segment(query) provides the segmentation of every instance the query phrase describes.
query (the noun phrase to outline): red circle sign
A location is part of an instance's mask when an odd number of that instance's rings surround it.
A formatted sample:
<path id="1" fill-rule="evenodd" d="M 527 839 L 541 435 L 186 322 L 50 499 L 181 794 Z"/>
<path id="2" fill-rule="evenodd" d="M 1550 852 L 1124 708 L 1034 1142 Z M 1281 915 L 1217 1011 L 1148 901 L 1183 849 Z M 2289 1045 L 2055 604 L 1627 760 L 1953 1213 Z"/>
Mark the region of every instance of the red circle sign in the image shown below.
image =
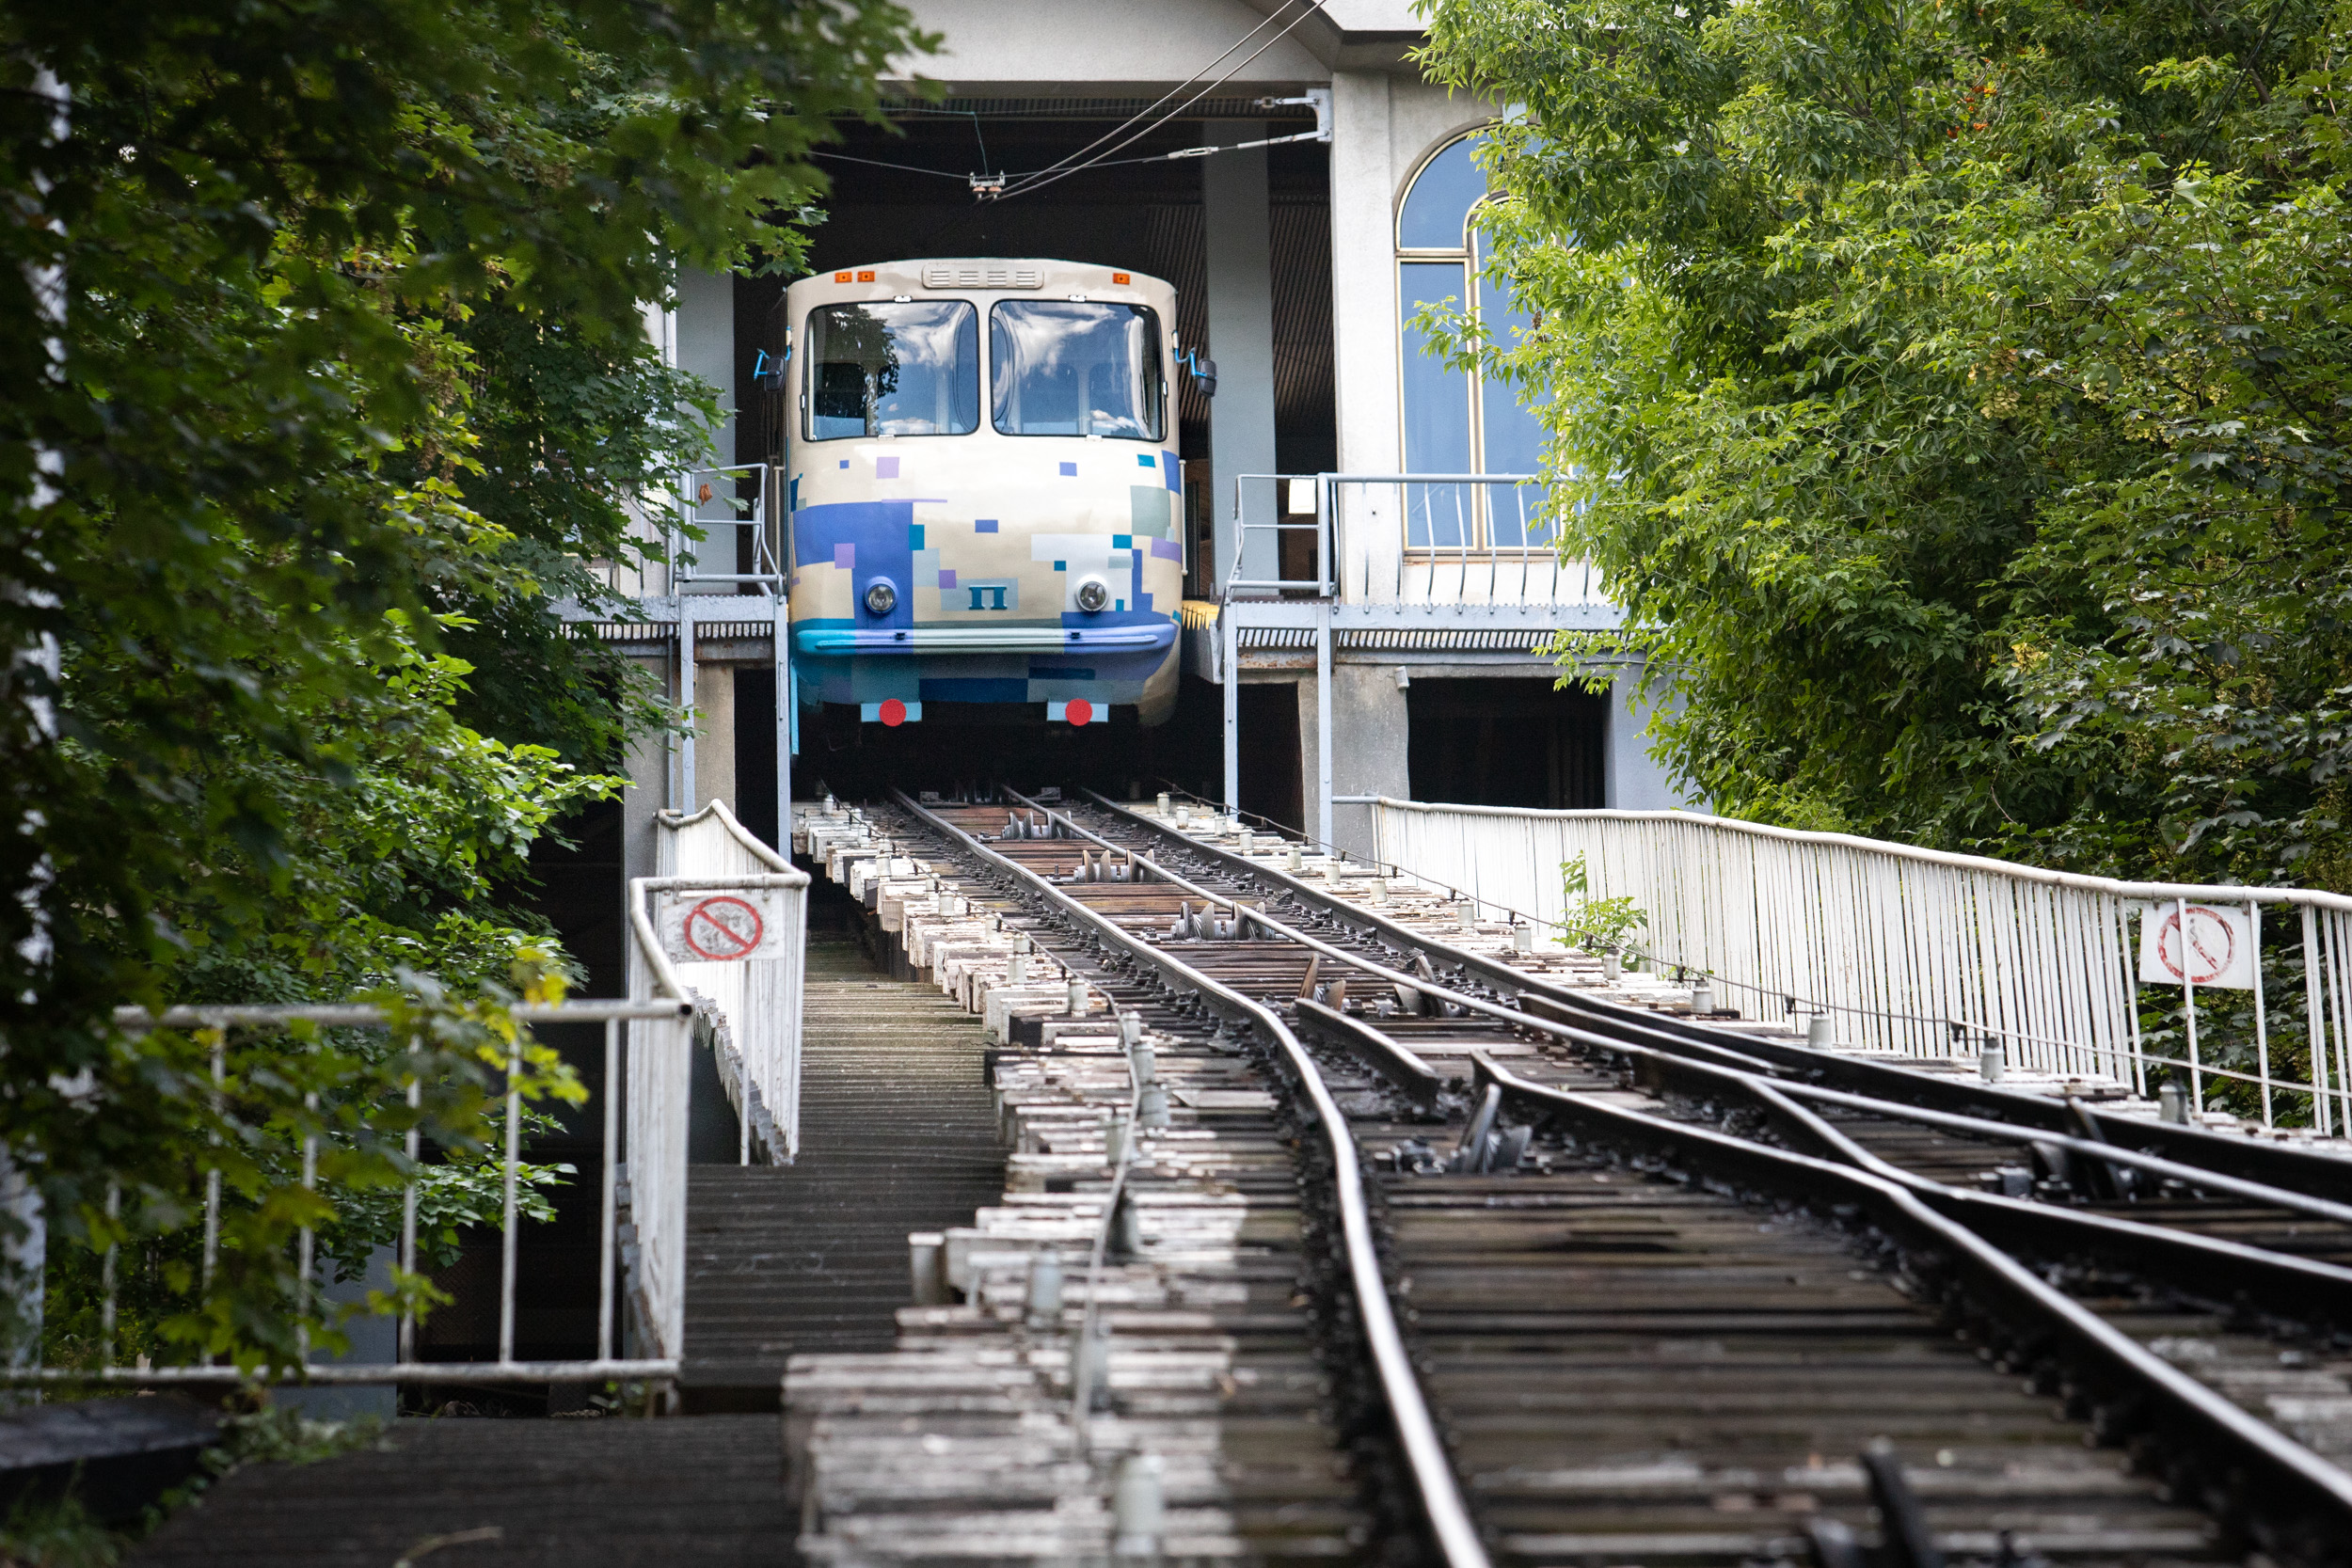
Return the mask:
<path id="1" fill-rule="evenodd" d="M 688 949 L 706 961 L 727 961 L 745 958 L 757 948 L 764 935 L 764 923 L 755 907 L 741 898 L 720 895 L 704 900 L 689 911 L 684 922 L 683 938 Z"/>
<path id="2" fill-rule="evenodd" d="M 2194 985 L 2207 985 L 2229 971 L 2234 956 L 2235 936 L 2229 921 L 2211 908 L 2193 904 L 2186 906 L 2187 927 L 2185 964 L 2182 936 L 2182 911 L 2177 906 L 2167 912 L 2157 933 L 2156 951 L 2159 962 L 2175 980 L 2184 979 Z"/>
<path id="3" fill-rule="evenodd" d="M 1093 715 L 1093 707 L 1088 700 L 1078 699 L 1068 703 L 1066 706 L 1066 719 L 1071 724 L 1082 726 L 1091 721 Z"/>
<path id="4" fill-rule="evenodd" d="M 879 716 L 882 723 L 888 727 L 898 727 L 905 721 L 907 711 L 905 704 L 899 699 L 886 699 L 880 704 Z"/>

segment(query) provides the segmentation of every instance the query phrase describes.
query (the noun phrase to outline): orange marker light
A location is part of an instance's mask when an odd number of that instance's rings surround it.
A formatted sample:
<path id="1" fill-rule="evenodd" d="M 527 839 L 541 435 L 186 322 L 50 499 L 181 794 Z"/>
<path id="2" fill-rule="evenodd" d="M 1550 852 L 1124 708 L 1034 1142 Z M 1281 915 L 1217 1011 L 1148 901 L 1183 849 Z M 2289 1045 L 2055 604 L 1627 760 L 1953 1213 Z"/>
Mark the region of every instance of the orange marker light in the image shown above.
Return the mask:
<path id="1" fill-rule="evenodd" d="M 1112 275 L 1112 280 L 1115 285 L 1127 285 L 1130 281 L 1130 275 L 1123 272 L 1117 272 Z"/>
<path id="2" fill-rule="evenodd" d="M 837 283 L 848 283 L 852 281 L 852 273 L 846 271 L 834 273 L 834 281 Z"/>
<path id="3" fill-rule="evenodd" d="M 876 273 L 871 270 L 860 270 L 857 275 L 857 280 L 861 282 L 872 282 L 876 280 Z"/>

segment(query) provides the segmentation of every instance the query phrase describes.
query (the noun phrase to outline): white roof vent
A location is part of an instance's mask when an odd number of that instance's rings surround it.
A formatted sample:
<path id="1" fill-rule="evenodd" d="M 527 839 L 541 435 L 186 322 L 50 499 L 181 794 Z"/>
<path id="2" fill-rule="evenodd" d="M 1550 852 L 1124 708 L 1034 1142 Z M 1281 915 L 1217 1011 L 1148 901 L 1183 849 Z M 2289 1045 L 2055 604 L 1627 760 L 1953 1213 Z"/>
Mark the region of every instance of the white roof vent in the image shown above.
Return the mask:
<path id="1" fill-rule="evenodd" d="M 932 262 L 926 265 L 923 277 L 924 287 L 930 289 L 1036 289 L 1042 286 L 1041 273 L 1038 268 L 971 262 Z"/>

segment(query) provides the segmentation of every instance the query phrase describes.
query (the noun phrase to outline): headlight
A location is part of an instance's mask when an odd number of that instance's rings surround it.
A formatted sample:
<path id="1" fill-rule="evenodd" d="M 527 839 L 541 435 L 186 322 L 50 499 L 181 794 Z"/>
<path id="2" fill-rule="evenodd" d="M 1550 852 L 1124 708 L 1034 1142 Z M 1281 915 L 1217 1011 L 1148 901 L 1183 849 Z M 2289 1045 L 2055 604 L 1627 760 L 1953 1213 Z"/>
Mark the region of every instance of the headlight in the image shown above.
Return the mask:
<path id="1" fill-rule="evenodd" d="M 876 580 L 870 584 L 864 595 L 864 602 L 868 614 L 878 618 L 888 616 L 897 607 L 898 595 L 894 586 L 886 580 Z"/>
<path id="2" fill-rule="evenodd" d="M 1089 613 L 1097 613 L 1107 608 L 1110 601 L 1109 589 L 1100 578 L 1089 578 L 1081 582 L 1076 591 L 1075 598 L 1080 610 Z"/>

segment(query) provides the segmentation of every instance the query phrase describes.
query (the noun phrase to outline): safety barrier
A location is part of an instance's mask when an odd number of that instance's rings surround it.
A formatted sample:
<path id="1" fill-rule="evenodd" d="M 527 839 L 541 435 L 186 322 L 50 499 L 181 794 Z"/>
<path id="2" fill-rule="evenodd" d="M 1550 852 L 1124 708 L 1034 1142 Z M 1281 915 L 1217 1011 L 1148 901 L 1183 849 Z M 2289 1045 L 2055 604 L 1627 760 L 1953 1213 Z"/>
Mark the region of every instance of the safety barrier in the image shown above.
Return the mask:
<path id="1" fill-rule="evenodd" d="M 1327 472 L 1311 475 L 1247 474 L 1235 476 L 1232 520 L 1237 544 L 1224 593 L 1277 592 L 1339 599 L 1353 604 L 1478 605 L 1591 605 L 1602 603 L 1589 562 L 1561 560 L 1542 512 L 1548 496 L 1541 476 L 1511 474 L 1359 474 Z M 1286 567 L 1279 543 L 1285 537 L 1299 538 L 1312 547 L 1311 576 Z M 1267 550 L 1248 546 L 1271 534 L 1274 576 L 1244 576 L 1245 562 L 1263 568 Z"/>
<path id="2" fill-rule="evenodd" d="M 683 992 L 696 997 L 699 1026 L 708 1035 L 722 1083 L 739 1116 L 739 1160 L 750 1164 L 755 1138 L 772 1163 L 789 1163 L 798 1153 L 803 998 L 808 877 L 739 824 L 724 801 L 714 801 L 691 816 L 666 812 L 659 817 L 658 878 L 635 879 L 631 901 L 632 921 L 645 921 L 650 933 L 633 944 L 632 963 L 658 960 Z M 632 970 L 632 994 L 644 994 Z"/>
<path id="3" fill-rule="evenodd" d="M 338 1385 L 503 1381 L 573 1384 L 675 1378 L 682 1332 L 684 1163 L 691 1010 L 682 992 L 657 988 L 652 1000 L 520 1005 L 510 1013 L 523 1026 L 597 1024 L 604 1034 L 605 1071 L 600 1105 L 604 1161 L 598 1233 L 601 1239 L 596 1339 L 592 1356 L 517 1360 L 516 1306 L 520 1276 L 517 1250 L 523 1061 L 519 1041 L 506 1061 L 503 1130 L 497 1156 L 502 1189 L 496 1360 L 461 1362 L 420 1357 L 416 1318 L 400 1316 L 390 1361 L 334 1360 L 278 1370 L 275 1380 Z M 245 1113 L 238 1080 L 310 1045 L 321 1031 L 383 1031 L 394 1026 L 383 1007 L 357 1006 L 181 1006 L 154 1015 L 135 1006 L 117 1011 L 115 1024 L 125 1032 L 190 1031 L 210 1043 L 215 1117 L 235 1132 L 242 1159 L 266 1164 L 276 1150 L 310 1191 L 321 1190 L 322 1121 L 290 1123 L 274 1100 Z M 186 1365 L 117 1365 L 118 1244 L 103 1254 L 98 1354 L 94 1367 L 19 1366 L 0 1370 L 0 1383 L 93 1382 L 138 1386 L 248 1381 L 254 1371 L 207 1356 Z M 185 1207 L 202 1216 L 198 1292 L 210 1291 L 222 1251 L 224 1196 L 220 1167 L 199 1159 Z M 420 1134 L 410 1131 L 404 1153 L 418 1174 L 402 1189 L 400 1230 L 392 1259 L 405 1275 L 419 1274 L 420 1195 L 441 1167 L 421 1164 Z M 294 1263 L 302 1298 L 288 1304 L 298 1316 L 321 1309 L 326 1272 L 314 1228 L 297 1231 Z M 633 1309 L 639 1354 L 622 1353 L 620 1307 Z M 365 1204 L 367 1194 L 328 1188 L 329 1202 Z M 419 1105 L 424 1083 L 406 1074 L 407 1103 Z M 107 1212 L 119 1219 L 119 1199 L 110 1194 Z"/>
<path id="4" fill-rule="evenodd" d="M 2312 890 L 2140 883 L 2074 875 L 1986 858 L 1682 813 L 1524 810 L 1344 796 L 1337 803 L 1370 806 L 1376 858 L 1495 908 L 1556 927 L 1569 913 L 1561 865 L 1581 855 L 1588 899 L 1629 898 L 1646 921 L 1632 947 L 1658 964 L 1692 972 L 1750 995 L 1753 1012 L 1806 1011 L 1839 1014 L 1857 1046 L 1915 1056 L 1962 1055 L 1997 1042 L 2010 1065 L 2060 1075 L 2105 1074 L 2146 1092 L 2150 1068 L 2184 1069 L 2199 1106 L 2211 1078 L 2253 1085 L 2265 1123 L 2306 1115 L 2319 1132 L 2352 1127 L 2352 897 Z M 2179 992 L 2177 1014 L 2162 990 L 2152 1005 L 2143 984 Z"/>

